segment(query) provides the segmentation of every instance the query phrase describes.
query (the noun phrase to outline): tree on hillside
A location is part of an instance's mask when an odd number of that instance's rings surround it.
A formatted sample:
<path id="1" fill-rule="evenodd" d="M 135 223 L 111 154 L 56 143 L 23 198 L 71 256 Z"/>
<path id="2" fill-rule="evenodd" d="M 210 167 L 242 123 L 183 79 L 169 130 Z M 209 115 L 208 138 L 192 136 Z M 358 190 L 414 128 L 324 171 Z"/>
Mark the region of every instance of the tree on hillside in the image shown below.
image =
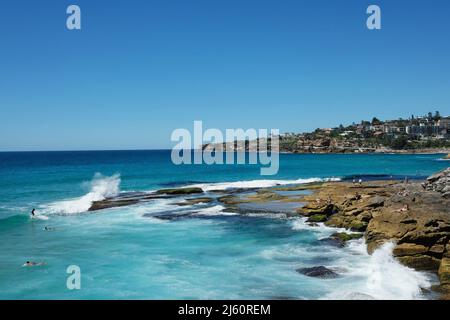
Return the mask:
<path id="1" fill-rule="evenodd" d="M 382 123 L 378 118 L 374 117 L 373 116 L 372 123 L 371 121 L 372 125 L 381 125 Z"/>
<path id="2" fill-rule="evenodd" d="M 436 120 L 437 122 L 437 120 L 441 119 L 440 112 L 439 111 L 435 111 L 434 120 Z"/>
<path id="3" fill-rule="evenodd" d="M 408 144 L 408 140 L 406 136 L 400 136 L 395 138 L 394 138 L 391 143 L 391 147 L 394 149 L 404 149 Z"/>

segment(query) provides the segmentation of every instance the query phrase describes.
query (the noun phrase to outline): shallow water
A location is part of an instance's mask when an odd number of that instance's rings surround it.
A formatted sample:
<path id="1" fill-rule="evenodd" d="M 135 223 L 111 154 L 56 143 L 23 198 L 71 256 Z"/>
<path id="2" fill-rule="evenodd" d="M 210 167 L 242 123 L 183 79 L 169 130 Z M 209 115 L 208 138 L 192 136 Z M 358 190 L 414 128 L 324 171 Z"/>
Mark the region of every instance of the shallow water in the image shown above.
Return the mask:
<path id="1" fill-rule="evenodd" d="M 160 199 L 143 204 L 88 213 L 83 212 L 92 200 L 126 191 L 146 191 L 169 186 L 200 184 L 206 191 L 231 187 L 273 186 L 277 184 L 316 180 L 322 178 L 342 178 L 352 175 L 384 174 L 391 175 L 427 175 L 446 167 L 446 161 L 437 161 L 438 155 L 281 155 L 280 173 L 274 177 L 260 177 L 258 166 L 234 166 L 232 171 L 228 166 L 175 166 L 170 163 L 170 153 L 166 151 L 103 152 L 0 153 L 0 299 L 99 299 L 106 298 L 129 299 L 220 299 L 255 299 L 286 298 L 305 299 L 350 298 L 405 299 L 424 298 L 419 287 L 428 287 L 437 280 L 433 275 L 417 272 L 400 265 L 391 256 L 391 247 L 387 245 L 371 256 L 367 255 L 362 241 L 354 241 L 344 248 L 336 248 L 319 241 L 336 231 L 321 225 L 312 228 L 299 218 L 282 218 L 270 214 L 245 216 L 222 211 L 223 207 L 215 203 L 181 207 L 173 204 L 181 199 Z M 297 273 L 296 268 L 324 265 L 339 273 L 341 277 L 326 280 L 307 277 Z M 66 267 L 75 264 L 81 268 L 81 290 L 66 289 Z M 36 206 L 38 214 L 49 216 L 49 220 L 31 220 L 27 213 Z M 157 219 L 157 215 L 188 213 L 185 218 L 172 220 Z M 46 262 L 46 266 L 27 268 L 21 266 L 26 260 Z M 46 226 L 53 228 L 49 231 L 42 230 Z M 98 171 L 104 175 L 94 177 Z"/>

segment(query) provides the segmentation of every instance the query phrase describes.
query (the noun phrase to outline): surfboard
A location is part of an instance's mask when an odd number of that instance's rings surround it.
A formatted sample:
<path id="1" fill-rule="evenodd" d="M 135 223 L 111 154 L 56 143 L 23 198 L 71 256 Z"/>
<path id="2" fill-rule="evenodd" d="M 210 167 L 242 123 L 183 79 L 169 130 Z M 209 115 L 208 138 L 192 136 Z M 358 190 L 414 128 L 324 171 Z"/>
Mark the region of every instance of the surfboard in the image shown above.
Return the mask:
<path id="1" fill-rule="evenodd" d="M 47 220 L 50 218 L 44 215 L 36 215 L 31 217 L 32 219 L 43 220 Z"/>

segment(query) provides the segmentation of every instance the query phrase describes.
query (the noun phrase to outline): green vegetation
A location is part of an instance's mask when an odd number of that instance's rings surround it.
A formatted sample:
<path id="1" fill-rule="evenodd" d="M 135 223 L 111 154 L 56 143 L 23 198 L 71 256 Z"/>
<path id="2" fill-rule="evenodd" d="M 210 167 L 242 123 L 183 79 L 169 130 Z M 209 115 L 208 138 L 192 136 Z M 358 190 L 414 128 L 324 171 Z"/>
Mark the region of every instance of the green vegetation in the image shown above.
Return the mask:
<path id="1" fill-rule="evenodd" d="M 311 216 L 310 216 L 307 221 L 308 222 L 316 222 L 314 223 L 321 222 L 325 222 L 327 219 L 327 215 L 325 214 L 316 214 Z"/>
<path id="2" fill-rule="evenodd" d="M 340 233 L 334 233 L 330 238 L 339 240 L 340 241 L 345 242 L 356 239 L 359 239 L 363 237 L 363 234 L 361 233 L 355 233 L 351 234 L 343 232 L 338 232 Z"/>
<path id="3" fill-rule="evenodd" d="M 382 148 L 386 148 L 394 150 L 404 150 L 434 148 L 450 148 L 450 117 L 442 117 L 437 110 L 433 115 L 431 112 L 424 116 L 420 117 L 411 116 L 409 119 L 402 119 L 382 121 L 375 117 L 370 121 L 362 121 L 358 124 L 354 123 L 348 126 L 340 125 L 334 128 L 320 129 L 315 129 L 313 132 L 300 134 L 290 133 L 280 136 L 280 151 L 295 152 L 319 152 L 322 150 L 325 152 L 351 152 L 357 150 L 368 151 Z"/>

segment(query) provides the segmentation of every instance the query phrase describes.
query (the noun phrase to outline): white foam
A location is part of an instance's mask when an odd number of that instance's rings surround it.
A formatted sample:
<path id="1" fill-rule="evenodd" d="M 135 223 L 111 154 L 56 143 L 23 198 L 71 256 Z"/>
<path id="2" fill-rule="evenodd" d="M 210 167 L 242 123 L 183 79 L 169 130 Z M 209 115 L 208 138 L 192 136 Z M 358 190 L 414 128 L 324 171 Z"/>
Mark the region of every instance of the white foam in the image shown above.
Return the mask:
<path id="1" fill-rule="evenodd" d="M 327 299 L 360 299 L 365 297 L 369 298 L 394 300 L 395 299 L 403 300 L 422 299 L 421 288 L 430 288 L 432 284 L 428 274 L 411 269 L 401 264 L 393 257 L 392 252 L 394 247 L 394 243 L 386 243 L 378 249 L 370 256 L 366 253 L 366 247 L 363 240 L 350 243 L 348 249 L 356 255 L 356 257 L 341 259 L 341 263 L 336 267 L 346 270 L 345 276 L 354 278 L 357 281 L 351 281 L 351 287 L 341 287 L 325 297 Z"/>
<path id="2" fill-rule="evenodd" d="M 291 226 L 292 224 L 292 229 L 297 231 L 308 230 L 319 234 L 318 238 L 321 239 L 327 237 L 328 237 L 334 233 L 338 232 L 342 232 L 353 233 L 346 230 L 347 229 L 341 228 L 329 227 L 322 223 L 317 223 L 313 225 L 310 224 L 306 222 L 308 218 L 296 218 L 292 219 Z"/>
<path id="3" fill-rule="evenodd" d="M 219 215 L 237 215 L 237 213 L 229 212 L 223 212 L 224 207 L 221 205 L 216 205 L 216 206 L 205 208 L 193 214 L 194 215 L 216 216 Z"/>
<path id="4" fill-rule="evenodd" d="M 275 219 L 285 219 L 287 218 L 287 214 L 283 213 L 266 213 L 260 212 L 262 213 L 246 213 L 245 216 L 250 217 L 262 218 Z"/>
<path id="5" fill-rule="evenodd" d="M 253 180 L 243 181 L 229 182 L 215 183 L 211 183 L 193 184 L 188 187 L 196 187 L 201 188 L 205 191 L 218 190 L 223 190 L 235 188 L 260 188 L 271 187 L 279 185 L 297 184 L 301 184 L 317 182 L 328 181 L 339 181 L 339 178 L 329 178 L 325 179 L 317 178 L 307 178 L 309 179 L 286 180 Z"/>
<path id="6" fill-rule="evenodd" d="M 44 215 L 35 215 L 31 217 L 32 219 L 43 220 L 49 220 L 49 217 L 48 217 Z"/>
<path id="7" fill-rule="evenodd" d="M 88 193 L 81 197 L 73 199 L 55 202 L 45 206 L 44 210 L 48 213 L 55 214 L 73 214 L 85 212 L 89 209 L 93 202 L 103 200 L 106 198 L 117 196 L 120 192 L 120 183 L 121 181 L 119 173 L 109 177 L 103 176 L 99 173 L 96 173 L 90 184 L 90 190 Z"/>
<path id="8" fill-rule="evenodd" d="M 349 279 L 348 284 L 336 285 L 332 292 L 325 296 L 324 299 L 342 299 L 346 300 L 361 299 L 402 299 L 400 300 L 422 299 L 421 288 L 430 288 L 433 283 L 429 274 L 406 267 L 394 258 L 392 253 L 394 247 L 394 243 L 386 243 L 378 249 L 370 256 L 367 252 L 367 248 L 364 239 L 348 241 L 345 248 L 337 248 L 333 249 L 333 255 L 338 258 L 331 267 L 339 271 L 345 278 Z M 292 220 L 292 229 L 300 231 L 306 230 L 318 233 L 318 239 L 327 237 L 336 232 L 342 232 L 353 233 L 342 228 L 334 228 L 328 227 L 321 223 L 314 226 L 309 225 L 304 218 L 297 218 Z"/>

